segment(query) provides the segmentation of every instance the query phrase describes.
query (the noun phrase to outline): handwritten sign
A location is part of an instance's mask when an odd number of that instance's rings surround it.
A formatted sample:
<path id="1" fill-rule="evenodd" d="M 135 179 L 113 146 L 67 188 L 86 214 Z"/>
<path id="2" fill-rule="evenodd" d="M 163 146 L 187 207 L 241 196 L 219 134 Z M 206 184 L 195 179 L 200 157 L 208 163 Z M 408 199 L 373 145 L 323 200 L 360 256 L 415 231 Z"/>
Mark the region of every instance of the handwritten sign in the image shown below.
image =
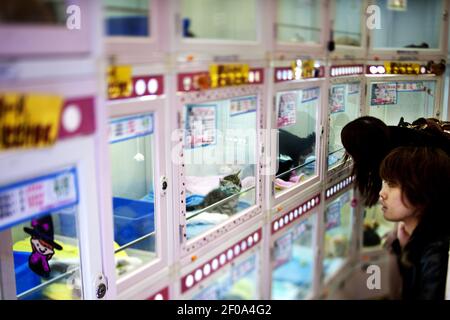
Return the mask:
<path id="1" fill-rule="evenodd" d="M 132 70 L 131 66 L 127 65 L 123 65 L 121 66 L 110 66 L 108 69 L 107 84 L 108 82 L 108 99 L 124 98 L 132 96 L 133 91 Z"/>
<path id="2" fill-rule="evenodd" d="M 19 148 L 24 148 L 45 147 L 54 144 L 58 136 L 60 118 L 63 102 L 62 97 L 48 95 L 7 93 L 5 94 L 0 94 L 0 150 Z"/>

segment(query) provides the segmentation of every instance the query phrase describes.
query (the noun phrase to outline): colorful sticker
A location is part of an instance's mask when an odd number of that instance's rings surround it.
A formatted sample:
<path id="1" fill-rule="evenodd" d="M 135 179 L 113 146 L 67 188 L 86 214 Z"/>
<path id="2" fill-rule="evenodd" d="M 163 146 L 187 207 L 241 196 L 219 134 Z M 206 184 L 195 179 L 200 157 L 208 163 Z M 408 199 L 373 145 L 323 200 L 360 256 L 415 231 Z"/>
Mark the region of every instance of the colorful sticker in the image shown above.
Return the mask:
<path id="1" fill-rule="evenodd" d="M 66 208 L 78 204 L 77 176 L 76 169 L 72 168 L 67 170 L 54 173 L 49 175 L 27 180 L 2 187 L 0 187 L 0 230 L 18 222 L 25 220 L 37 215 Z"/>
<path id="2" fill-rule="evenodd" d="M 289 93 L 285 93 L 280 95 L 278 107 L 278 113 L 277 124 L 278 128 L 285 127 L 296 123 L 296 102 L 297 96 L 295 92 L 291 92 Z"/>
<path id="3" fill-rule="evenodd" d="M 188 105 L 186 115 L 186 125 L 185 148 L 191 148 L 202 147 L 215 144 L 217 139 L 216 135 L 217 133 L 217 105 Z"/>
<path id="4" fill-rule="evenodd" d="M 331 88 L 330 97 L 330 103 L 331 113 L 344 112 L 345 112 L 345 86 L 343 85 L 341 86 L 334 86 Z"/>
<path id="5" fill-rule="evenodd" d="M 325 218 L 325 223 L 326 229 L 327 231 L 337 227 L 340 226 L 341 222 L 341 210 L 340 201 L 333 201 L 327 208 Z"/>
<path id="6" fill-rule="evenodd" d="M 0 149 L 27 148 L 44 147 L 53 145 L 57 140 L 63 101 L 62 97 L 58 96 L 27 94 L 7 93 L 5 94 L 0 94 Z"/>
<path id="7" fill-rule="evenodd" d="M 306 89 L 302 90 L 302 103 L 309 102 L 307 101 L 312 101 L 318 99 L 319 95 L 319 90 L 321 90 L 317 87 L 315 88 Z"/>
<path id="8" fill-rule="evenodd" d="M 230 116 L 234 116 L 243 114 L 251 112 L 256 112 L 257 107 L 256 106 L 256 97 L 244 97 L 246 98 L 231 99 L 230 104 Z"/>
<path id="9" fill-rule="evenodd" d="M 28 261 L 29 268 L 39 276 L 47 278 L 50 276 L 51 271 L 49 263 L 54 254 L 54 249 L 59 250 L 63 249 L 61 245 L 54 241 L 53 221 L 50 215 L 47 215 L 40 218 L 31 220 L 31 228 L 25 226 L 23 230 L 31 236 L 30 243 L 31 243 L 32 251 Z"/>
<path id="10" fill-rule="evenodd" d="M 371 93 L 371 106 L 384 105 L 390 105 L 397 104 L 397 85 L 394 81 L 393 83 L 373 83 Z"/>
<path id="11" fill-rule="evenodd" d="M 109 141 L 111 144 L 147 135 L 152 134 L 154 126 L 153 119 L 153 114 L 144 115 L 124 118 L 119 119 L 110 121 L 109 126 Z"/>

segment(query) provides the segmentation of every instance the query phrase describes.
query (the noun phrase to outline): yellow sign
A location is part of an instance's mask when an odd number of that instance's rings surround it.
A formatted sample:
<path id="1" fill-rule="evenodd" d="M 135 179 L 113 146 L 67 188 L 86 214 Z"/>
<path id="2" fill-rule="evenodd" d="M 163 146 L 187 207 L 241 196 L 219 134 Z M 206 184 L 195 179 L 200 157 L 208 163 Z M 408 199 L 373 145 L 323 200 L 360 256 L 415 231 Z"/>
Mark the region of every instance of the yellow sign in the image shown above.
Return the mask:
<path id="1" fill-rule="evenodd" d="M 248 83 L 249 69 L 249 65 L 245 64 L 228 64 L 224 65 L 210 65 L 209 70 L 211 84 L 211 88 L 239 85 Z"/>
<path id="2" fill-rule="evenodd" d="M 132 82 L 132 70 L 131 66 L 127 65 L 121 66 L 110 66 L 108 69 L 108 98 L 113 99 L 123 97 L 125 98 L 131 96 L 133 91 Z"/>
<path id="3" fill-rule="evenodd" d="M 54 144 L 57 139 L 63 102 L 63 97 L 43 95 L 10 93 L 0 94 L 0 150 L 19 148 L 44 147 Z"/>
<path id="4" fill-rule="evenodd" d="M 291 67 L 294 77 L 292 77 L 296 80 L 307 78 L 313 78 L 315 74 L 315 65 L 314 67 L 315 61 L 313 60 L 299 60 L 301 59 L 291 62 Z"/>
<path id="5" fill-rule="evenodd" d="M 385 71 L 386 74 L 420 74 L 421 65 L 416 63 L 410 63 L 390 62 L 389 61 L 384 63 Z"/>

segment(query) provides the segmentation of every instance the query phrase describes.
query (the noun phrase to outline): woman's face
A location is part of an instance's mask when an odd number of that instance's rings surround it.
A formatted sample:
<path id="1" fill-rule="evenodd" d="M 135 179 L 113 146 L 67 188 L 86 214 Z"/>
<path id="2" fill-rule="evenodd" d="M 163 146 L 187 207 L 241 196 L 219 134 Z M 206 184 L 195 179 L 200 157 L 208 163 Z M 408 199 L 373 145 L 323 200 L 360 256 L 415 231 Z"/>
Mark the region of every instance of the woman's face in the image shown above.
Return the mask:
<path id="1" fill-rule="evenodd" d="M 385 219 L 390 221 L 395 222 L 403 221 L 414 216 L 415 210 L 404 196 L 402 200 L 402 192 L 401 187 L 397 185 L 391 184 L 383 180 L 382 184 L 382 188 L 379 194 L 379 201 L 382 206 L 382 209 Z"/>

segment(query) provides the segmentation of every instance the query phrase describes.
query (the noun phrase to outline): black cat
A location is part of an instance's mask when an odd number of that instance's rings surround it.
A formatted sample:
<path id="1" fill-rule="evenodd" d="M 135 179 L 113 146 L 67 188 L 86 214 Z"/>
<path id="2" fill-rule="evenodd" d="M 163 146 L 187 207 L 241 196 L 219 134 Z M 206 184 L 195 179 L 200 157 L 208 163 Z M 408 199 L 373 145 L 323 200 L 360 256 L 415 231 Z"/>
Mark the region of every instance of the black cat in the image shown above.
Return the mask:
<path id="1" fill-rule="evenodd" d="M 302 164 L 303 164 L 307 156 L 314 152 L 315 142 L 315 132 L 311 133 L 305 138 L 301 138 L 287 131 L 280 129 L 279 132 L 279 166 L 278 170 L 276 174 L 277 176 L 282 173 L 289 172 L 285 174 L 278 177 L 284 180 L 289 180 L 291 174 L 289 170 Z M 292 160 L 283 160 L 283 156 L 287 156 Z"/>

